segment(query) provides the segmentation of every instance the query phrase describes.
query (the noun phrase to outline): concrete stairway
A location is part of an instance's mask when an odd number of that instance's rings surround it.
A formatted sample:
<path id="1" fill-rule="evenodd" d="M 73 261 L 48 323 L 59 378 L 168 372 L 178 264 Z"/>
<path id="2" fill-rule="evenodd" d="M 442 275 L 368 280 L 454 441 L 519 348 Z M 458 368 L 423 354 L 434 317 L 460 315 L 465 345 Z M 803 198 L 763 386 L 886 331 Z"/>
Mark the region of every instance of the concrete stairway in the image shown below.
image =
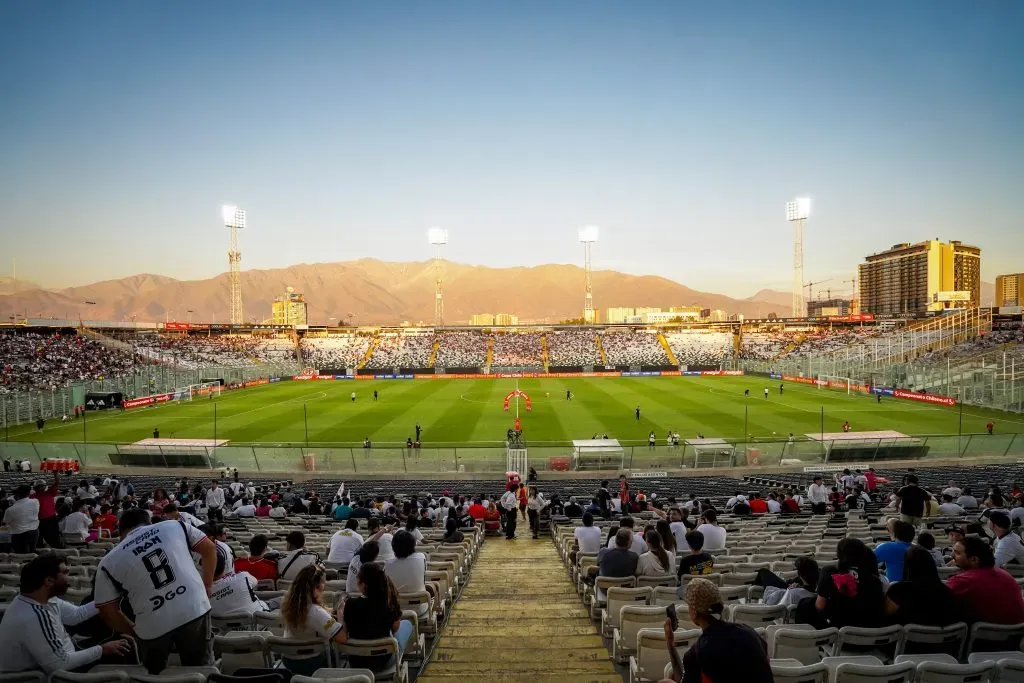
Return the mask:
<path id="1" fill-rule="evenodd" d="M 489 539 L 481 549 L 470 580 L 442 632 L 431 660 L 417 679 L 418 683 L 465 681 L 505 681 L 607 683 L 621 683 L 623 677 L 616 672 L 608 653 L 569 581 L 550 538 L 530 541 L 527 521 L 520 520 L 517 540 Z"/>

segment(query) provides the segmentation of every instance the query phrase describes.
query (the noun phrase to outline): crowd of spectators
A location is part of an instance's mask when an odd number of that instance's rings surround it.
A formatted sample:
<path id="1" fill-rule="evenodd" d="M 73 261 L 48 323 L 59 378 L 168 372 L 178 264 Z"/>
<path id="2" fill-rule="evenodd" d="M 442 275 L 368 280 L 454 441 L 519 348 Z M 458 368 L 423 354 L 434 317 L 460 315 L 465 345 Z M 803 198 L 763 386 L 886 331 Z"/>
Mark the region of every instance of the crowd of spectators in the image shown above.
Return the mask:
<path id="1" fill-rule="evenodd" d="M 779 331 L 771 332 L 748 332 L 743 334 L 739 351 L 739 358 L 743 360 L 771 360 L 779 357 L 794 340 L 795 334 L 791 332 Z"/>
<path id="2" fill-rule="evenodd" d="M 395 334 L 388 333 L 379 335 L 377 344 L 366 367 L 377 369 L 404 368 L 423 368 L 428 366 L 429 361 L 434 342 L 434 335 L 428 334 Z"/>
<path id="3" fill-rule="evenodd" d="M 602 344 L 608 364 L 618 366 L 665 366 L 669 364 L 669 359 L 656 333 L 643 330 L 634 331 L 608 331 L 602 337 Z"/>
<path id="4" fill-rule="evenodd" d="M 289 335 L 280 335 L 278 336 L 265 336 L 257 337 L 257 343 L 254 348 L 253 353 L 254 357 L 260 361 L 270 363 L 283 363 L 297 360 L 295 343 Z"/>
<path id="5" fill-rule="evenodd" d="M 439 345 L 435 366 L 446 368 L 463 368 L 482 367 L 486 364 L 488 338 L 482 332 L 472 331 L 444 331 L 436 335 Z"/>
<path id="6" fill-rule="evenodd" d="M 0 393 L 22 390 L 48 390 L 60 388 L 72 383 L 105 379 L 131 373 L 135 364 L 132 354 L 106 346 L 73 333 L 42 334 L 18 332 L 0 334 Z"/>
<path id="7" fill-rule="evenodd" d="M 196 369 L 206 366 L 214 366 L 243 367 L 255 364 L 261 352 L 261 339 L 251 335 L 239 335 L 231 334 L 219 335 L 197 334 L 172 336 L 150 335 L 140 336 L 135 340 L 134 345 L 138 354 L 153 361 L 186 369 Z"/>
<path id="8" fill-rule="evenodd" d="M 355 368 L 363 359 L 373 339 L 373 336 L 354 334 L 339 334 L 313 337 L 307 336 L 302 338 L 300 345 L 304 364 L 316 368 Z"/>
<path id="9" fill-rule="evenodd" d="M 994 330 L 970 340 L 944 349 L 928 352 L 918 357 L 923 360 L 940 360 L 948 358 L 956 359 L 969 357 L 987 352 L 1005 344 L 1024 344 L 1024 328 L 1015 330 Z"/>
<path id="10" fill-rule="evenodd" d="M 541 334 L 533 332 L 524 332 L 520 333 L 500 333 L 494 335 L 492 367 L 523 367 L 536 368 L 543 365 L 541 342 Z"/>
<path id="11" fill-rule="evenodd" d="M 547 333 L 546 338 L 548 349 L 549 366 L 561 367 L 592 366 L 601 364 L 594 331 L 589 330 L 561 330 Z"/>
<path id="12" fill-rule="evenodd" d="M 666 333 L 665 337 L 680 366 L 714 366 L 722 363 L 732 357 L 732 343 L 733 335 L 728 332 L 702 331 L 679 331 Z"/>

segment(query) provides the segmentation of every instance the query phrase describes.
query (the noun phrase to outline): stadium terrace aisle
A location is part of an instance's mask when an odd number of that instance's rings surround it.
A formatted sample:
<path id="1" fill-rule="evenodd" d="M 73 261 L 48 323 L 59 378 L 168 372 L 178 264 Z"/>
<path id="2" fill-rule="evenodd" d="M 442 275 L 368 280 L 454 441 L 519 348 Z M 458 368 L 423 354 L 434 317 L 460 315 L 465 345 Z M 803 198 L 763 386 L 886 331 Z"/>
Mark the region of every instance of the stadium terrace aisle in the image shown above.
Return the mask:
<path id="1" fill-rule="evenodd" d="M 501 538 L 489 539 L 481 549 L 470 580 L 453 610 L 432 657 L 417 682 L 428 683 L 463 680 L 607 683 L 621 683 L 622 677 L 615 670 L 608 653 L 566 575 L 565 570 L 549 537 L 533 540 L 522 537 L 510 543 Z"/>

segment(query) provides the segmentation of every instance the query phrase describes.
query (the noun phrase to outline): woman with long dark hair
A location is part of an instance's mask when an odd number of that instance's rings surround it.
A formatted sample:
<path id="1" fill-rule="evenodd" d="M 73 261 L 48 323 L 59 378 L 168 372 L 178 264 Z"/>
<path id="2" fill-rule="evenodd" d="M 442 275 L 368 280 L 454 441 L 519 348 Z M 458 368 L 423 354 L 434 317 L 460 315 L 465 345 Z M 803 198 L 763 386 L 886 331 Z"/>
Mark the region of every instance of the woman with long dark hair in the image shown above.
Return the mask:
<path id="1" fill-rule="evenodd" d="M 400 652 L 404 650 L 413 629 L 411 623 L 401 619 L 402 611 L 395 586 L 386 575 L 383 568 L 375 564 L 364 564 L 359 569 L 357 583 L 360 595 L 346 600 L 342 607 L 345 639 L 369 640 L 392 636 L 397 640 Z M 365 668 L 377 671 L 390 666 L 390 657 L 386 655 L 359 657 L 353 656 L 349 658 L 352 667 Z"/>
<path id="2" fill-rule="evenodd" d="M 961 620 L 953 592 L 940 579 L 934 559 L 929 551 L 919 546 L 911 546 L 906 552 L 903 569 L 903 579 L 889 587 L 887 594 L 886 612 L 895 622 L 903 625 L 911 623 L 933 626 L 945 626 Z"/>
<path id="3" fill-rule="evenodd" d="M 817 628 L 850 626 L 875 627 L 885 624 L 885 597 L 878 569 L 878 561 L 873 551 L 860 540 L 848 537 L 841 540 L 837 547 L 838 564 L 822 570 L 814 601 L 808 598 L 801 601 L 798 607 L 797 622 L 814 624 Z"/>
<path id="4" fill-rule="evenodd" d="M 654 524 L 657 532 L 661 539 L 661 545 L 669 555 L 675 555 L 677 552 L 675 537 L 668 521 L 664 519 L 660 519 Z"/>
<path id="5" fill-rule="evenodd" d="M 671 557 L 663 546 L 662 538 L 656 529 L 646 532 L 645 539 L 648 547 L 648 551 L 640 555 L 637 565 L 636 574 L 640 576 L 661 576 L 672 573 L 674 569 L 674 553 Z"/>

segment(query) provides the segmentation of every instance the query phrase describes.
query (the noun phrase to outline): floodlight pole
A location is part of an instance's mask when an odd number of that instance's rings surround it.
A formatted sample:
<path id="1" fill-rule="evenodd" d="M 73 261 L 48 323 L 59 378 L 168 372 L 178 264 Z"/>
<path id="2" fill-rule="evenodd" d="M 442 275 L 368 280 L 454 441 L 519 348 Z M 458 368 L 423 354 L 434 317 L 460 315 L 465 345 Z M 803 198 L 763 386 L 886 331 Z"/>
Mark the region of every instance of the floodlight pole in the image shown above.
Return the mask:
<path id="1" fill-rule="evenodd" d="M 230 324 L 239 325 L 244 323 L 244 314 L 242 306 L 240 276 L 241 253 L 238 247 L 238 230 L 245 227 L 246 221 L 246 210 L 233 206 L 223 206 L 222 211 L 225 226 L 229 228 L 230 234 L 230 248 L 228 252 L 230 296 Z"/>
<path id="2" fill-rule="evenodd" d="M 433 267 L 435 278 L 435 308 L 434 325 L 436 329 L 443 325 L 444 312 L 443 297 L 443 266 L 442 253 L 444 245 L 448 242 L 448 230 L 437 228 L 431 228 L 428 232 L 428 240 L 433 248 Z"/>
<path id="3" fill-rule="evenodd" d="M 787 202 L 786 207 L 787 221 L 794 223 L 794 250 L 792 296 L 792 317 L 799 318 L 806 316 L 803 293 L 803 222 L 809 215 L 809 208 L 810 200 L 805 198 L 799 198 Z"/>
<path id="4" fill-rule="evenodd" d="M 597 323 L 593 301 L 592 274 L 592 262 L 591 258 L 592 244 L 598 240 L 598 228 L 595 226 L 589 226 L 580 230 L 578 236 L 579 240 L 584 246 L 585 294 L 583 318 L 584 324 L 593 324 Z"/>

